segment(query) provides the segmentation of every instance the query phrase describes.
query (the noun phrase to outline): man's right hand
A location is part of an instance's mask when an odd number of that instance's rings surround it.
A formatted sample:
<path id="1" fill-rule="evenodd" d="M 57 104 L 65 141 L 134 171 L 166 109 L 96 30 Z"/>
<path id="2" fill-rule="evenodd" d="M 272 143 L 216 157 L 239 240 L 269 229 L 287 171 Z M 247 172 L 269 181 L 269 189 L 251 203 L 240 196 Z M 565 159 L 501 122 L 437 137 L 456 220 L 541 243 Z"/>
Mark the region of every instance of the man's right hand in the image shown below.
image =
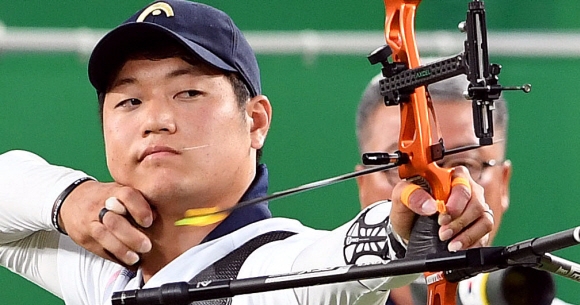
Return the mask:
<path id="1" fill-rule="evenodd" d="M 134 266 L 139 260 L 139 254 L 149 252 L 151 248 L 151 240 L 141 231 L 140 227 L 145 228 L 150 227 L 154 219 L 154 213 L 147 201 L 140 192 L 132 188 L 113 183 L 103 183 L 95 181 L 88 181 L 81 184 L 73 190 L 65 200 L 60 211 L 59 224 L 75 242 L 86 249 L 102 257 L 122 264 L 126 266 Z M 120 215 L 113 212 L 107 212 L 102 218 L 103 222 L 99 222 L 99 213 L 105 206 L 105 202 L 109 197 L 114 197 L 125 207 L 128 215 Z"/>

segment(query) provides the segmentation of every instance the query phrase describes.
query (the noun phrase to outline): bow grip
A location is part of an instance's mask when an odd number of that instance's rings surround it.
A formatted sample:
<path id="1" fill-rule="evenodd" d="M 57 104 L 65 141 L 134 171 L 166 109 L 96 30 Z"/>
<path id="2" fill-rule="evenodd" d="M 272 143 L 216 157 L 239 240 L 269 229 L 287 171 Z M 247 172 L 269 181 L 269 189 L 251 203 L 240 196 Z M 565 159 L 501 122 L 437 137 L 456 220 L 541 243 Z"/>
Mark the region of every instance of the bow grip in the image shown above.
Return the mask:
<path id="1" fill-rule="evenodd" d="M 423 258 L 429 254 L 448 252 L 447 247 L 448 243 L 440 240 L 438 234 L 439 229 L 438 218 L 438 213 L 430 216 L 422 216 L 418 217 L 412 229 L 407 249 L 407 254 L 409 258 Z M 444 272 L 425 272 L 424 274 L 430 297 L 427 301 L 427 305 L 455 305 L 458 282 L 448 282 L 444 276 Z"/>
<path id="2" fill-rule="evenodd" d="M 422 216 L 418 217 L 412 229 L 408 246 L 408 252 L 409 257 L 423 257 L 426 255 L 435 253 L 448 252 L 447 247 L 448 243 L 440 240 L 438 233 L 440 227 L 438 223 L 438 213 L 430 216 Z M 426 191 L 430 193 L 435 199 L 439 201 L 441 206 L 437 207 L 439 212 L 444 212 L 444 202 L 446 202 L 449 196 L 451 187 L 451 169 L 441 168 L 432 163 L 427 166 L 427 170 L 420 176 L 413 177 L 407 180 L 420 186 Z"/>

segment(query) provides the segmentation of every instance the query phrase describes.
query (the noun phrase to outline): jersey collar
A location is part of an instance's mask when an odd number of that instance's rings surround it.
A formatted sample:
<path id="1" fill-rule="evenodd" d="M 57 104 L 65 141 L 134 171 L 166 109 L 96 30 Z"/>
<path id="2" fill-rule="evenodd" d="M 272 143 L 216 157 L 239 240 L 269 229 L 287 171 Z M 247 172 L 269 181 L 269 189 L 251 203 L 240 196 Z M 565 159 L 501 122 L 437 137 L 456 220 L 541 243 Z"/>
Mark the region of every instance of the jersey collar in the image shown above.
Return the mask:
<path id="1" fill-rule="evenodd" d="M 226 235 L 247 225 L 264 219 L 271 218 L 272 215 L 268 207 L 268 201 L 248 206 L 233 210 L 231 214 L 204 238 L 202 243 L 210 241 Z M 266 196 L 268 188 L 268 171 L 265 164 L 258 164 L 256 172 L 256 176 L 248 189 L 239 201 L 242 202 L 249 200 Z"/>

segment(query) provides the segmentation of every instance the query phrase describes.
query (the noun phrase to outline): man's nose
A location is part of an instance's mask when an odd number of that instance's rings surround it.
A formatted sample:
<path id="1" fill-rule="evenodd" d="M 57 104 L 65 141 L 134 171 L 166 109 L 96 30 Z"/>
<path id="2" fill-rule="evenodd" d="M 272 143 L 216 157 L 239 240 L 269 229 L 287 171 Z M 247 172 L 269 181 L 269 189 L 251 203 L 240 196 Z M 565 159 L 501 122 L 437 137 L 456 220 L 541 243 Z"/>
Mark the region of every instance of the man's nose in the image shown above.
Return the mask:
<path id="1" fill-rule="evenodd" d="M 143 126 L 143 137 L 153 133 L 173 133 L 176 131 L 175 116 L 174 117 L 175 111 L 171 106 L 170 102 L 164 101 L 154 101 L 149 103 L 146 107 L 145 116 Z"/>

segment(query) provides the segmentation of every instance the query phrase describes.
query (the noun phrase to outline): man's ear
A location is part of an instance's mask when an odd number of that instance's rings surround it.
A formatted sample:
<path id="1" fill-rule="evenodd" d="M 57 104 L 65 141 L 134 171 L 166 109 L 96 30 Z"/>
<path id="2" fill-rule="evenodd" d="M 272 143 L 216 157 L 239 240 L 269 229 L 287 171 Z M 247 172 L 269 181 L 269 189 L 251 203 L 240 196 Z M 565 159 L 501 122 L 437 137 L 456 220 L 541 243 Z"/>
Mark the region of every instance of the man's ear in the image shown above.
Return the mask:
<path id="1" fill-rule="evenodd" d="M 512 171 L 512 165 L 510 160 L 505 160 L 502 165 L 502 180 L 501 187 L 502 185 L 501 194 L 501 204 L 504 211 L 504 212 L 508 209 L 510 200 L 509 187 Z"/>
<path id="2" fill-rule="evenodd" d="M 250 127 L 251 145 L 253 149 L 260 149 L 264 144 L 271 123 L 272 115 L 272 107 L 267 97 L 263 95 L 258 95 L 249 100 L 246 106 L 246 111 L 249 118 Z"/>

